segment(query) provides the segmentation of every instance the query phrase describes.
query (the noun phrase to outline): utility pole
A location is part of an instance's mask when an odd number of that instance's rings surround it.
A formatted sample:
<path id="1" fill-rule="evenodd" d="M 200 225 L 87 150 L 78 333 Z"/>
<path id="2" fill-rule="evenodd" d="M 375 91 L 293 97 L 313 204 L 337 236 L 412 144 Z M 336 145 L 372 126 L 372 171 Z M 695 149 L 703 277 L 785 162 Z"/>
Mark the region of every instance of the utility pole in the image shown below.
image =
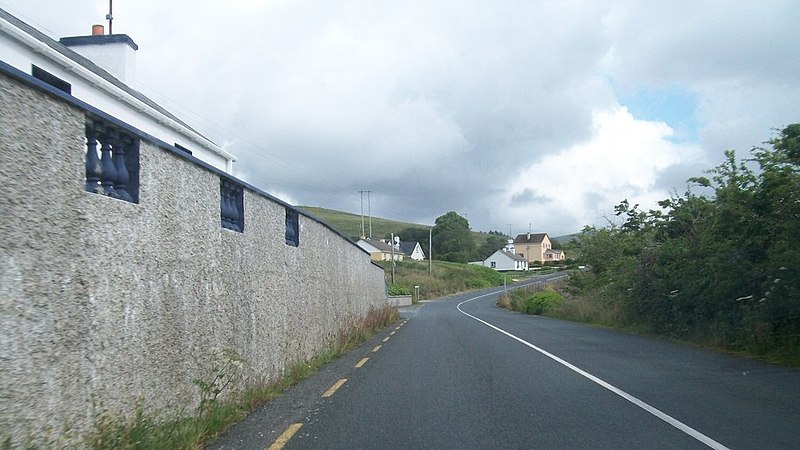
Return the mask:
<path id="1" fill-rule="evenodd" d="M 394 284 L 395 282 L 395 266 L 394 245 L 394 233 L 391 233 L 391 240 L 390 244 L 391 252 L 391 283 Z"/>
<path id="2" fill-rule="evenodd" d="M 433 227 L 429 228 L 429 255 L 428 253 L 429 259 L 429 276 L 433 275 L 432 274 L 432 228 Z"/>
<path id="3" fill-rule="evenodd" d="M 369 227 L 369 238 L 372 239 L 372 232 L 371 211 L 371 204 L 370 195 L 371 191 L 367 191 L 368 203 L 368 207 Z"/>
<path id="4" fill-rule="evenodd" d="M 361 190 L 359 191 L 361 198 L 361 231 L 362 231 L 361 235 L 365 237 L 369 236 L 369 239 L 372 239 L 372 232 L 371 213 L 370 190 Z M 369 235 L 365 234 L 365 227 L 363 205 L 363 201 L 364 193 L 368 194 L 367 195 L 368 201 L 369 227 Z"/>
<path id="5" fill-rule="evenodd" d="M 512 237 L 511 232 L 511 224 L 507 224 L 508 228 L 508 236 L 511 237 Z"/>
<path id="6" fill-rule="evenodd" d="M 367 236 L 365 234 L 364 224 L 363 203 L 363 195 L 365 191 L 362 190 L 358 192 L 360 192 L 361 204 L 361 236 L 363 237 Z"/>

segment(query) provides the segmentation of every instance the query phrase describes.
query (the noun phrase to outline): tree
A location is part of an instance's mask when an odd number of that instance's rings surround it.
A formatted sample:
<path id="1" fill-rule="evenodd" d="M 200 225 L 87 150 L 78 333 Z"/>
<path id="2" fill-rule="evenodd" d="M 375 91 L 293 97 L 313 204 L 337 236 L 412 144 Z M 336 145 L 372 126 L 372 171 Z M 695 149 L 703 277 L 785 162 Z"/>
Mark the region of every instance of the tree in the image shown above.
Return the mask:
<path id="1" fill-rule="evenodd" d="M 491 231 L 483 242 L 482 242 L 478 248 L 478 252 L 475 259 L 484 259 L 491 255 L 498 250 L 503 248 L 507 243 L 508 237 L 499 233 L 493 235 Z"/>
<path id="2" fill-rule="evenodd" d="M 408 227 L 398 232 L 397 234 L 400 238 L 402 242 L 419 242 L 425 253 L 427 254 L 428 248 L 429 230 L 425 228 L 413 227 Z"/>
<path id="3" fill-rule="evenodd" d="M 452 210 L 436 219 L 434 227 L 432 231 L 434 252 L 438 259 L 449 261 L 466 263 L 476 252 L 476 248 L 473 236 L 470 230 L 468 221 Z"/>

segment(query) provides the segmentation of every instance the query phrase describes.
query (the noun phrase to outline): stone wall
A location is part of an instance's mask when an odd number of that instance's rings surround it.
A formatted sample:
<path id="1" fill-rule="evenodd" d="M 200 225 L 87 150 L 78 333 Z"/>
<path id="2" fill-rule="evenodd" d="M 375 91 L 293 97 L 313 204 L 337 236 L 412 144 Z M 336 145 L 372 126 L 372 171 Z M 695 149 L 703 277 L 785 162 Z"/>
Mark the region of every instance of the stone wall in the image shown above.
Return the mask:
<path id="1" fill-rule="evenodd" d="M 220 227 L 220 175 L 158 142 L 144 139 L 140 144 L 140 204 L 131 203 L 84 191 L 85 113 L 82 106 L 0 72 L 0 179 L 3 185 L 0 206 L 0 437 L 33 438 L 40 443 L 63 438 L 65 429 L 76 435 L 92 427 L 93 416 L 104 410 L 117 415 L 130 415 L 138 401 L 150 412 L 196 406 L 198 391 L 192 380 L 205 375 L 220 349 L 231 349 L 244 358 L 246 383 L 275 379 L 292 362 L 310 358 L 352 322 L 374 308 L 387 305 L 383 270 L 371 263 L 369 255 L 324 224 L 300 214 L 300 247 L 285 244 L 285 204 L 256 190 L 244 187 L 245 228 L 242 234 Z"/>

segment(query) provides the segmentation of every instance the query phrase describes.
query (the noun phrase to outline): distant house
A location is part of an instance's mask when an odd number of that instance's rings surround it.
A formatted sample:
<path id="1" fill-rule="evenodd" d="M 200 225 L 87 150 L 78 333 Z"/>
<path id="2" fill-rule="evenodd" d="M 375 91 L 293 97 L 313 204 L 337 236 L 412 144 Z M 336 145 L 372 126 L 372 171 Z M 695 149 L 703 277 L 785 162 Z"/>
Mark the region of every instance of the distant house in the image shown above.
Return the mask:
<path id="1" fill-rule="evenodd" d="M 401 242 L 399 245 L 402 252 L 406 255 L 412 260 L 416 261 L 420 261 L 425 259 L 425 255 L 419 242 Z"/>
<path id="2" fill-rule="evenodd" d="M 506 248 L 498 250 L 483 261 L 482 265 L 500 271 L 524 271 L 528 270 L 528 261 L 523 257 L 511 252 L 509 252 Z"/>
<path id="3" fill-rule="evenodd" d="M 545 253 L 545 262 L 552 261 L 561 261 L 566 259 L 565 252 L 562 250 L 552 249 L 548 249 Z"/>
<path id="4" fill-rule="evenodd" d="M 61 38 L 58 42 L 0 8 L 0 63 L 10 66 L 68 94 L 83 102 L 124 122 L 218 169 L 231 173 L 232 165 L 236 158 L 183 121 L 132 87 L 135 82 L 135 53 L 139 48 L 130 37 L 124 34 L 105 35 L 102 25 L 92 27 L 92 35 Z"/>
<path id="5" fill-rule="evenodd" d="M 552 261 L 557 261 L 564 260 L 566 257 L 563 250 L 553 250 L 551 241 L 547 233 L 524 233 L 519 235 L 512 241 L 516 250 L 516 254 L 523 257 L 530 263 L 538 262 L 541 263 Z"/>
<path id="6" fill-rule="evenodd" d="M 400 248 L 396 248 L 382 241 L 373 239 L 363 238 L 358 241 L 357 245 L 369 253 L 373 261 L 390 261 L 394 258 L 395 261 L 403 261 L 404 255 Z"/>

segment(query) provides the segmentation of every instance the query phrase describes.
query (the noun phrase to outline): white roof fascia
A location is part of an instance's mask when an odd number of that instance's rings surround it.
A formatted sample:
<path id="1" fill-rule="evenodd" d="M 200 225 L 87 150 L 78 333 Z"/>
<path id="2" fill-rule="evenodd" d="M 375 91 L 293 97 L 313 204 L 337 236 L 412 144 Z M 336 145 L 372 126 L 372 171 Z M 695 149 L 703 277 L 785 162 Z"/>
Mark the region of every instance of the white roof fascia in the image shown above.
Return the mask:
<path id="1" fill-rule="evenodd" d="M 150 117 L 156 121 L 185 135 L 197 143 L 230 161 L 236 161 L 235 157 L 203 136 L 168 117 L 99 76 L 90 70 L 72 60 L 0 17 L 0 30 L 8 34 L 34 51 L 47 57 L 66 69 L 87 81 L 94 86 L 104 91 L 111 96 L 125 103 L 134 109 Z"/>

